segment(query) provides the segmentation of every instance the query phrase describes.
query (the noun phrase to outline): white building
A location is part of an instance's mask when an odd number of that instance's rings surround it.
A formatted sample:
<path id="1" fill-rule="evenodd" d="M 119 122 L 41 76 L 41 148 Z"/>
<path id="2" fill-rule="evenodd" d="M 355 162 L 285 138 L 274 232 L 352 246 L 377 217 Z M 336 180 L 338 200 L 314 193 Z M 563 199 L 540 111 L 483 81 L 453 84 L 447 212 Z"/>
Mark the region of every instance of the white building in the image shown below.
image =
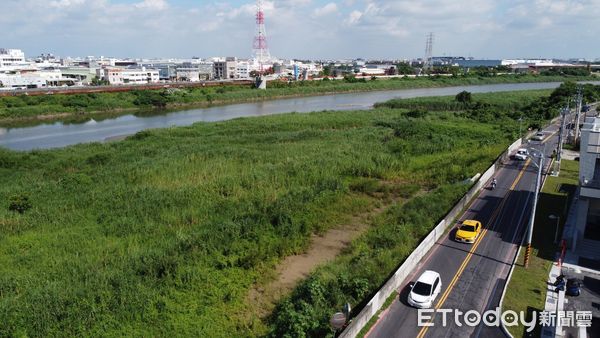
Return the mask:
<path id="1" fill-rule="evenodd" d="M 199 82 L 200 80 L 200 73 L 198 68 L 192 67 L 181 67 L 176 69 L 176 81 L 185 82 Z"/>
<path id="2" fill-rule="evenodd" d="M 47 86 L 46 79 L 39 77 L 30 76 L 24 77 L 17 73 L 0 73 L 0 88 L 24 89 L 35 88 L 43 88 Z"/>
<path id="3" fill-rule="evenodd" d="M 142 68 L 122 68 L 104 67 L 97 70 L 97 76 L 101 79 L 108 81 L 111 85 L 134 84 L 141 84 L 158 83 L 160 80 L 158 70 Z"/>
<path id="4" fill-rule="evenodd" d="M 385 69 L 378 68 L 374 67 L 361 67 L 357 69 L 359 75 L 375 76 L 376 75 L 385 75 Z"/>
<path id="5" fill-rule="evenodd" d="M 193 60 L 190 62 L 184 62 L 180 64 L 176 69 L 176 81 L 185 81 L 194 82 L 211 80 L 213 77 L 213 62 L 208 62 L 197 60 Z"/>
<path id="6" fill-rule="evenodd" d="M 213 70 L 214 78 L 222 80 L 223 79 L 235 79 L 237 76 L 237 59 L 234 57 L 228 57 L 224 60 L 220 60 L 213 63 Z"/>
<path id="7" fill-rule="evenodd" d="M 204 80 L 212 80 L 214 77 L 214 67 L 213 62 L 205 61 L 196 64 L 197 68 L 198 67 L 200 78 Z"/>
<path id="8" fill-rule="evenodd" d="M 580 170 L 579 174 L 580 188 L 579 199 L 578 197 L 574 226 L 570 227 L 570 231 L 565 233 L 565 238 L 569 243 L 570 248 L 576 252 L 580 257 L 585 257 L 589 259 L 600 259 L 600 142 L 600 118 L 596 117 L 587 117 L 581 130 L 580 153 Z"/>
<path id="9" fill-rule="evenodd" d="M 236 70 L 236 78 L 239 79 L 249 79 L 250 77 L 250 66 L 249 62 L 245 61 L 240 61 L 237 63 Z"/>
<path id="10" fill-rule="evenodd" d="M 16 71 L 0 73 L 0 87 L 9 88 L 16 88 L 20 89 L 31 88 L 38 88 L 62 86 L 66 85 L 68 86 L 73 85 L 77 82 L 75 79 L 63 77 L 61 70 L 57 69 L 41 69 L 43 70 L 31 71 Z"/>
<path id="11" fill-rule="evenodd" d="M 26 62 L 24 53 L 18 49 L 8 49 L 0 48 L 0 69 L 14 69 L 23 66 L 27 66 L 30 65 Z"/>
<path id="12" fill-rule="evenodd" d="M 63 78 L 71 79 L 76 83 L 85 84 L 89 84 L 96 75 L 97 74 L 97 70 L 93 68 L 83 67 L 70 66 L 68 67 L 61 67 L 60 69 L 62 73 Z"/>

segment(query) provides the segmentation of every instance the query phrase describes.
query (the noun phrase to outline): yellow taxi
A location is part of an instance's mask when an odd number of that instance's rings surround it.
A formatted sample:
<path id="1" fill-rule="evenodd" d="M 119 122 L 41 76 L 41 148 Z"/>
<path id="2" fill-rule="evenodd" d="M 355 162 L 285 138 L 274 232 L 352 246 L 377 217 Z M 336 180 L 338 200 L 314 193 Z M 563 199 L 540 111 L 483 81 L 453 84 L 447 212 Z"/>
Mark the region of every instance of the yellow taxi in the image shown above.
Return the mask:
<path id="1" fill-rule="evenodd" d="M 464 220 L 457 230 L 455 236 L 455 240 L 460 242 L 469 243 L 474 243 L 478 237 L 481 231 L 482 227 L 481 222 L 474 220 Z"/>

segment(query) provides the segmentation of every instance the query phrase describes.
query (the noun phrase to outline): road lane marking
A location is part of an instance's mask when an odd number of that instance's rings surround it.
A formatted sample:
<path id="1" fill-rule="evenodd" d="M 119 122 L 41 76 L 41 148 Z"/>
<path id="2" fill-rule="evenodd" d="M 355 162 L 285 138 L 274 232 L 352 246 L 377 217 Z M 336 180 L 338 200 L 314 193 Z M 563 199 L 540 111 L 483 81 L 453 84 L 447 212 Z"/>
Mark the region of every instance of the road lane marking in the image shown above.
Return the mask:
<path id="1" fill-rule="evenodd" d="M 547 137 L 542 141 L 541 140 L 541 144 L 543 144 L 550 140 L 550 138 L 551 140 L 553 136 L 559 132 L 559 130 L 558 130 L 556 131 L 555 131 Z"/>
<path id="2" fill-rule="evenodd" d="M 442 307 L 451 292 L 453 288 L 471 259 L 475 251 L 483 239 L 487 232 L 487 229 L 484 229 L 479 238 L 478 238 L 458 269 L 447 288 L 435 307 L 436 310 Z M 515 179 L 507 192 L 503 198 L 502 202 L 498 205 L 492 214 L 488 222 L 488 226 L 493 223 L 510 195 L 524 174 L 531 161 L 528 159 L 525 164 L 521 169 L 519 175 Z M 423 338 L 428 330 L 430 326 L 423 326 L 416 338 Z M 435 317 L 435 315 L 429 322 L 430 324 Z"/>

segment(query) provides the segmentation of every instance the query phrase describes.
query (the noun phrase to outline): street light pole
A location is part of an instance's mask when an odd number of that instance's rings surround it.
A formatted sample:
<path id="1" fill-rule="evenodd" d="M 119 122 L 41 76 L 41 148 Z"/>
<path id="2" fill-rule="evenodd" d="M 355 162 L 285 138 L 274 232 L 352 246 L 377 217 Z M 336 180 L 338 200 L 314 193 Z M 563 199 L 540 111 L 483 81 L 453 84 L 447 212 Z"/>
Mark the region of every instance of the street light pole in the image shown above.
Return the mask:
<path id="1" fill-rule="evenodd" d="M 519 122 L 519 138 L 522 138 L 523 137 L 522 132 L 522 123 L 523 117 L 522 114 L 518 120 Z"/>
<path id="2" fill-rule="evenodd" d="M 559 132 L 558 143 L 557 155 L 556 160 L 560 168 L 561 157 L 562 159 L 563 140 L 564 142 L 563 137 L 564 124 L 566 117 L 567 112 L 568 114 L 569 108 L 569 103 L 567 103 L 567 108 L 561 110 L 561 116 Z"/>
<path id="3" fill-rule="evenodd" d="M 539 161 L 537 178 L 536 179 L 536 185 L 534 194 L 534 198 L 532 212 L 530 219 L 528 230 L 527 241 L 527 246 L 525 254 L 524 265 L 526 269 L 528 267 L 531 254 L 531 245 L 534 225 L 536 209 L 537 207 L 538 195 L 540 188 L 541 175 L 543 166 L 543 156 L 544 155 L 540 154 Z"/>

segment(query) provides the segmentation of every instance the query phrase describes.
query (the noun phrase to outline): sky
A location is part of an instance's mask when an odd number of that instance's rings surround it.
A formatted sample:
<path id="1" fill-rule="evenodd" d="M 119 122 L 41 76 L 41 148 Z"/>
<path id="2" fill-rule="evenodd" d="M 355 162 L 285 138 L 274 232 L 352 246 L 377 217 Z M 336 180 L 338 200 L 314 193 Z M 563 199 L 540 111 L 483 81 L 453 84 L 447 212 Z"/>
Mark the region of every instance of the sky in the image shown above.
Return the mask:
<path id="1" fill-rule="evenodd" d="M 428 32 L 434 33 L 433 56 L 461 56 L 490 59 L 501 58 L 600 58 L 600 0 L 330 0 L 264 0 L 268 43 L 271 54 L 278 58 L 319 59 L 362 58 L 369 59 L 395 59 L 423 57 Z M 0 47 L 22 49 L 28 57 L 50 52 L 61 57 L 96 56 L 162 58 L 168 57 L 177 58 L 224 56 L 251 57 L 254 33 L 256 2 L 251 0 L 204 1 L 200 0 L 0 0 Z"/>

